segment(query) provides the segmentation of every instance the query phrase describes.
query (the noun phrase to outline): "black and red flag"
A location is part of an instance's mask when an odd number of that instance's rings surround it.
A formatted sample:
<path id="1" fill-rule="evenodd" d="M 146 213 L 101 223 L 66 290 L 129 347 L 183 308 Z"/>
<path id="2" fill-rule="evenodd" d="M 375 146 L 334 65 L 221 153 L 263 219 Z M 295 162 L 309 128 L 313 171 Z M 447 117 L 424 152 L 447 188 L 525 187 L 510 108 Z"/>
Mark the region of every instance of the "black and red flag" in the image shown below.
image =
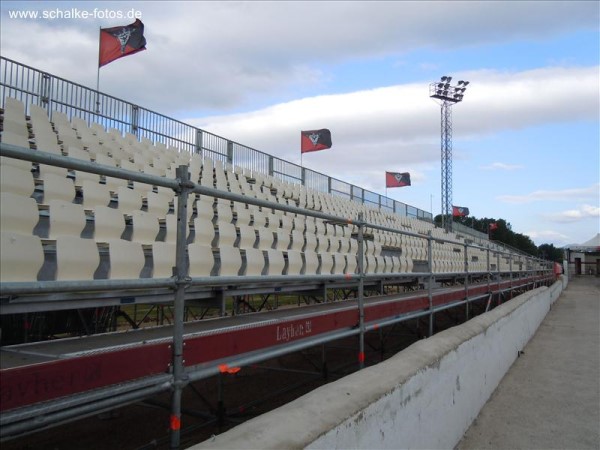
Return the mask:
<path id="1" fill-rule="evenodd" d="M 455 217 L 464 217 L 469 215 L 469 209 L 465 207 L 453 206 L 452 207 L 452 215 Z"/>
<path id="2" fill-rule="evenodd" d="M 120 26 L 109 28 L 100 28 L 99 58 L 99 68 L 117 59 L 145 50 L 146 41 L 144 37 L 144 25 L 138 18 L 134 23 L 124 26 Z"/>
<path id="3" fill-rule="evenodd" d="M 398 187 L 411 186 L 410 173 L 406 172 L 404 173 L 386 172 L 386 188 L 393 187 Z"/>
<path id="4" fill-rule="evenodd" d="M 487 226 L 489 227 L 489 231 L 493 231 L 498 229 L 498 225 L 495 221 L 494 223 L 491 223 Z"/>
<path id="5" fill-rule="evenodd" d="M 331 133 L 329 129 L 321 129 L 319 130 L 315 130 L 301 131 L 301 153 L 305 153 L 310 152 L 323 150 L 331 148 L 332 144 Z"/>

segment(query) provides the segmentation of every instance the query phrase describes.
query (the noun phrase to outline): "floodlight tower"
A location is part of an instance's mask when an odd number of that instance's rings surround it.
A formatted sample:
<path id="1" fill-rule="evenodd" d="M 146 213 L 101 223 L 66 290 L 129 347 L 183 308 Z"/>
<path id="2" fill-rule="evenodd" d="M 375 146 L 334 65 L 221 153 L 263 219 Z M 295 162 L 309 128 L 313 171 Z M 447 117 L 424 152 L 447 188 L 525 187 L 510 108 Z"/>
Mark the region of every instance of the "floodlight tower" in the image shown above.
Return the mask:
<path id="1" fill-rule="evenodd" d="M 441 206 L 442 226 L 446 231 L 451 231 L 452 227 L 452 106 L 462 101 L 469 81 L 459 81 L 456 86 L 451 86 L 452 76 L 442 76 L 440 82 L 434 82 L 430 84 L 430 97 L 439 101 L 441 108 Z"/>

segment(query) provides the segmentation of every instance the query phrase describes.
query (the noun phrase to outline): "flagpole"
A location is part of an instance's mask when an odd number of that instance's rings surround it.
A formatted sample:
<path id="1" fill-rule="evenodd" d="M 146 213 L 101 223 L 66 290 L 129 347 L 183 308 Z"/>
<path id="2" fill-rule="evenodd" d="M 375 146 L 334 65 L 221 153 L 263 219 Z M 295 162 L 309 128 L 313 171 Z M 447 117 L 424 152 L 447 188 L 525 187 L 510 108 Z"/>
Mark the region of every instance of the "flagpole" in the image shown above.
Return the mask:
<path id="1" fill-rule="evenodd" d="M 100 113 L 99 91 L 100 68 L 101 48 L 101 27 L 99 27 L 98 53 L 97 75 L 96 94 L 96 113 Z"/>

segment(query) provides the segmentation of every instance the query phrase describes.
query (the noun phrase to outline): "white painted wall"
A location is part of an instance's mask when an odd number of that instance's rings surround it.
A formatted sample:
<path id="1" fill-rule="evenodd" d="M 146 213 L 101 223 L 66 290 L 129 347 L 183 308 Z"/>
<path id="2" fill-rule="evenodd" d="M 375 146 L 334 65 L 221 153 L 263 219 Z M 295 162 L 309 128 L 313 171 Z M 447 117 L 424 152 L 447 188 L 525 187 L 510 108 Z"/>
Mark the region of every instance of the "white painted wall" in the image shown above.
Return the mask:
<path id="1" fill-rule="evenodd" d="M 193 449 L 212 448 L 307 448 L 311 449 L 358 448 L 419 448 L 426 449 L 454 447 L 461 438 L 537 328 L 566 285 L 566 276 L 549 288 L 543 287 L 527 293 L 463 324 L 416 343 L 384 362 L 322 387 L 280 408 L 244 423 L 227 432 L 193 447 Z"/>

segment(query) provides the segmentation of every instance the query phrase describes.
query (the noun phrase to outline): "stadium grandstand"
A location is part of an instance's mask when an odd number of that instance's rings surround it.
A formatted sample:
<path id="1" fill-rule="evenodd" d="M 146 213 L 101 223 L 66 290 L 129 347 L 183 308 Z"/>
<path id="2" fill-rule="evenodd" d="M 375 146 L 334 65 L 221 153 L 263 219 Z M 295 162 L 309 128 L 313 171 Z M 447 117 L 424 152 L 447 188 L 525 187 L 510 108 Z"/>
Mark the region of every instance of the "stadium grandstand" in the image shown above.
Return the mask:
<path id="1" fill-rule="evenodd" d="M 0 69 L 1 133 L 0 145 L 1 219 L 0 305 L 1 323 L 1 437 L 5 440 L 172 391 L 171 427 L 173 447 L 179 443 L 182 390 L 190 383 L 278 356 L 351 336 L 357 337 L 356 365 L 365 365 L 364 334 L 411 319 L 424 318 L 433 334 L 435 314 L 455 307 L 466 311 L 477 302 L 486 310 L 518 293 L 553 282 L 552 264 L 488 241 L 485 235 L 463 228 L 449 232 L 435 227 L 429 213 L 206 132 L 165 116 L 2 57 Z"/>

